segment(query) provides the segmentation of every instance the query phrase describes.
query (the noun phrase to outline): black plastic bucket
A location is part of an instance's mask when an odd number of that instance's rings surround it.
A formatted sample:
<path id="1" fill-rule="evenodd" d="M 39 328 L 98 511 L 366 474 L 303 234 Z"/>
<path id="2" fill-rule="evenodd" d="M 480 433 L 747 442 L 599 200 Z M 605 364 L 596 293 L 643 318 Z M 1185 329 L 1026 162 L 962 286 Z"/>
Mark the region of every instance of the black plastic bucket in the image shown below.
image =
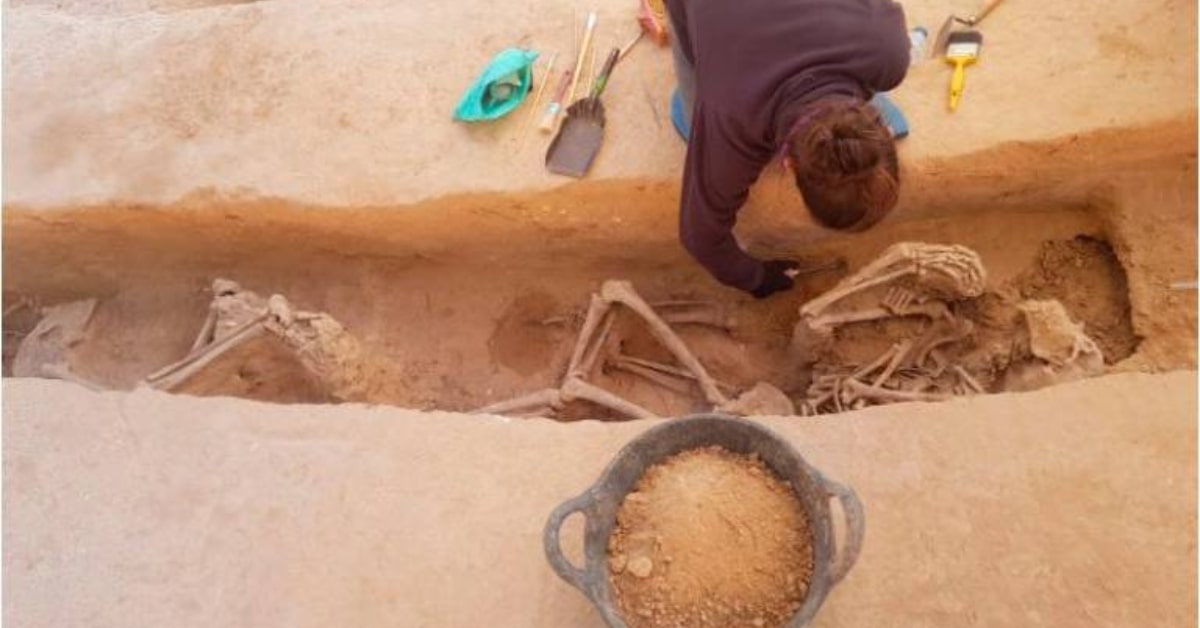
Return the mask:
<path id="1" fill-rule="evenodd" d="M 803 605 L 788 622 L 785 628 L 801 628 L 811 621 L 831 589 L 843 578 L 856 561 L 864 538 L 864 517 L 861 503 L 852 490 L 828 479 L 810 465 L 784 440 L 766 428 L 752 421 L 713 414 L 702 414 L 666 422 L 647 431 L 629 443 L 619 452 L 594 485 L 578 496 L 559 505 L 551 514 L 544 530 L 544 547 L 549 562 L 557 574 L 588 597 L 611 628 L 627 628 L 613 601 L 608 579 L 607 546 L 614 527 L 618 508 L 646 469 L 677 453 L 695 448 L 718 445 L 734 453 L 759 455 L 766 465 L 791 486 L 806 512 L 812 537 L 814 557 L 813 573 Z M 562 553 L 558 536 L 563 520 L 577 511 L 586 517 L 584 544 L 585 566 L 581 569 L 573 566 Z M 845 519 L 846 538 L 840 550 L 836 547 L 830 500 L 840 500 Z"/>

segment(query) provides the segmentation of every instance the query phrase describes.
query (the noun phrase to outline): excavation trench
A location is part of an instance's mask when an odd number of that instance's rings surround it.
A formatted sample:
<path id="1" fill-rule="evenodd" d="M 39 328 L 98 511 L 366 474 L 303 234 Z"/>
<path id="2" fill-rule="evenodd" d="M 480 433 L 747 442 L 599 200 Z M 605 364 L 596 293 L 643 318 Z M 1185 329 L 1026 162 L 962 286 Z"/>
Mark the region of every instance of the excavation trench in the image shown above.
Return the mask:
<path id="1" fill-rule="evenodd" d="M 799 364 L 790 342 L 801 303 L 825 291 L 898 240 L 955 244 L 977 251 L 987 268 L 989 293 L 963 310 L 993 331 L 988 340 L 1003 343 L 1016 322 L 999 319 L 987 308 L 998 299 L 1058 299 L 1099 345 L 1109 365 L 1133 355 L 1139 341 L 1131 323 L 1127 279 L 1096 210 L 1088 206 L 981 210 L 957 215 L 894 219 L 864 235 L 816 237 L 792 253 L 808 264 L 843 258 L 846 267 L 800 277 L 798 291 L 760 302 L 713 283 L 673 240 L 675 213 L 670 186 L 620 184 L 575 196 L 461 197 L 407 209 L 333 210 L 294 207 L 275 202 L 196 198 L 171 208 L 96 207 L 50 212 L 5 212 L 5 375 L 12 375 L 18 344 L 31 333 L 47 306 L 95 298 L 86 329 L 63 358 L 73 375 L 104 388 L 127 389 L 190 352 L 208 314 L 214 278 L 226 278 L 263 297 L 279 293 L 296 310 L 326 313 L 356 340 L 367 359 L 352 376 L 368 379 L 354 400 L 431 409 L 468 410 L 533 391 L 559 386 L 591 295 L 608 279 L 627 279 L 648 303 L 683 300 L 717 303 L 736 322 L 728 329 L 686 324 L 672 326 L 716 380 L 738 391 L 766 381 L 795 399 L 802 398 L 815 368 Z M 259 342 L 226 354 L 179 393 L 236 396 L 281 403 L 337 401 L 277 342 Z M 662 416 L 709 408 L 694 384 L 666 387 L 603 363 L 589 381 Z M 896 339 L 886 321 L 838 331 L 836 357 L 842 366 L 866 363 Z M 621 313 L 613 326 L 621 354 L 667 364 L 674 359 L 636 317 Z M 612 412 L 582 401 L 563 408 L 559 418 L 617 418 Z M 994 372 L 983 383 L 990 393 L 1004 389 L 1003 372 Z"/>

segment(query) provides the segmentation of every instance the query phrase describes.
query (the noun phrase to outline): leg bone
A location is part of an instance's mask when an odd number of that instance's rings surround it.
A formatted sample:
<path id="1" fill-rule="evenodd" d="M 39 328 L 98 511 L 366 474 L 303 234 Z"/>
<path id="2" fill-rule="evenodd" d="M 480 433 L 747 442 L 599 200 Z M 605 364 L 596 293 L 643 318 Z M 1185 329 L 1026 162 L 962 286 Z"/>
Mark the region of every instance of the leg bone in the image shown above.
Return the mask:
<path id="1" fill-rule="evenodd" d="M 872 385 L 878 387 L 890 379 L 896 370 L 902 366 L 909 356 L 913 345 L 911 341 L 906 340 L 894 346 L 894 351 L 893 356 L 887 365 L 875 379 Z"/>
<path id="2" fill-rule="evenodd" d="M 565 381 L 561 390 L 564 401 L 569 401 L 575 398 L 586 400 L 608 408 L 635 419 L 653 419 L 662 418 L 649 411 L 612 393 L 588 383 L 579 378 L 571 377 Z"/>
<path id="3" fill-rule="evenodd" d="M 520 413 L 553 409 L 558 409 L 562 404 L 562 393 L 557 389 L 546 389 L 540 391 L 489 405 L 471 412 L 471 414 L 487 414 L 504 415 L 512 413 Z"/>
<path id="4" fill-rule="evenodd" d="M 696 376 L 687 370 L 674 366 L 619 353 L 613 359 L 614 366 L 627 365 L 633 365 L 676 378 L 696 381 Z M 729 393 L 735 391 L 734 387 L 722 381 L 714 380 L 723 393 Z"/>
<path id="5" fill-rule="evenodd" d="M 212 341 L 216 322 L 218 316 L 216 310 L 210 306 L 208 314 L 188 354 L 196 352 Z"/>
<path id="6" fill-rule="evenodd" d="M 602 321 L 595 339 L 574 371 L 569 371 L 567 377 L 577 377 L 586 378 L 592 373 L 597 361 L 604 350 L 616 318 L 616 312 L 610 309 L 602 315 Z"/>
<path id="7" fill-rule="evenodd" d="M 684 395 L 688 394 L 692 389 L 692 385 L 687 380 L 694 379 L 690 377 L 682 378 L 676 374 L 668 374 L 662 371 L 644 365 L 622 356 L 608 362 L 616 369 L 641 377 L 654 384 Z"/>
<path id="8" fill-rule="evenodd" d="M 707 401 L 714 406 L 724 405 L 728 400 L 718 388 L 715 381 L 682 341 L 674 332 L 634 290 L 629 282 L 609 280 L 605 282 L 601 289 L 601 296 L 605 301 L 621 303 L 642 317 L 647 323 L 652 333 L 675 357 L 681 364 L 695 375 Z"/>
<path id="9" fill-rule="evenodd" d="M 719 303 L 702 301 L 666 301 L 653 303 L 649 306 L 660 315 L 663 320 L 669 324 L 691 324 L 707 326 L 730 331 L 736 326 L 735 318 L 728 308 Z"/>
<path id="10" fill-rule="evenodd" d="M 591 339 L 604 316 L 612 306 L 597 295 L 592 295 L 587 313 L 576 342 L 567 370 L 566 377 L 570 377 L 576 373 L 586 354 L 592 345 Z"/>
<path id="11" fill-rule="evenodd" d="M 264 323 L 267 317 L 266 313 L 246 323 L 230 334 L 204 347 L 198 353 L 194 353 L 175 363 L 166 367 L 146 378 L 143 382 L 151 387 L 162 390 L 171 390 L 188 379 L 223 354 L 236 347 L 257 337 L 266 330 Z"/>

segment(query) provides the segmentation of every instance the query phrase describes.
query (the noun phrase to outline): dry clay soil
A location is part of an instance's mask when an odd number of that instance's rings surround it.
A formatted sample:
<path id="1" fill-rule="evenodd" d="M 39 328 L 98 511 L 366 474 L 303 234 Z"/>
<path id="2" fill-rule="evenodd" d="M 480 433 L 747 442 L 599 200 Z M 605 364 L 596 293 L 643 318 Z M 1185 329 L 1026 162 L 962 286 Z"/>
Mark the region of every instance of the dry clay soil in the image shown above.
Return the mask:
<path id="1" fill-rule="evenodd" d="M 678 170 L 684 149 L 653 107 L 669 93 L 669 54 L 642 44 L 606 95 L 614 122 L 591 180 L 564 185 L 539 167 L 545 139 L 519 140 L 520 115 L 486 128 L 451 124 L 444 111 L 498 37 L 566 48 L 569 41 L 545 20 L 484 20 L 501 8 L 478 5 L 462 32 L 488 31 L 482 42 L 445 51 L 434 64 L 419 24 L 440 25 L 448 16 L 431 6 L 365 3 L 355 13 L 317 2 L 217 3 L 177 0 L 88 3 L 10 0 L 6 5 L 5 85 L 14 96 L 5 109 L 5 167 L 4 294 L 6 305 L 26 296 L 37 306 L 93 297 L 101 300 L 86 339 L 75 348 L 71 366 L 83 377 L 122 390 L 186 354 L 205 316 L 211 280 L 226 276 L 263 295 L 282 293 L 299 309 L 328 312 L 380 358 L 369 402 L 461 411 L 558 383 L 587 296 L 606 278 L 628 278 L 649 301 L 688 297 L 732 304 L 740 324 L 730 335 L 686 328 L 680 332 L 715 374 L 740 389 L 765 380 L 795 394 L 805 383 L 785 350 L 798 305 L 835 283 L 836 273 L 809 277 L 794 292 L 761 303 L 716 285 L 676 244 Z M 816 261 L 841 256 L 853 270 L 901 239 L 961 244 L 980 251 L 993 292 L 1059 300 L 1101 345 L 1112 368 L 1154 371 L 1195 366 L 1195 294 L 1169 287 L 1195 278 L 1195 122 L 1193 64 L 1178 51 L 1195 44 L 1194 3 L 1168 1 L 1154 7 L 1127 1 L 1107 4 L 1081 22 L 1079 7 L 1004 5 L 987 23 L 989 60 L 973 69 L 970 98 L 953 118 L 941 110 L 946 68 L 934 61 L 915 66 L 896 96 L 917 129 L 901 148 L 905 183 L 899 209 L 884 225 L 856 237 L 828 234 L 809 225 L 784 174 L 773 167 L 765 173 L 740 221 L 739 237 L 754 254 Z M 286 402 L 327 400 L 275 354 L 247 355 L 189 391 Z M 601 373 L 596 382 L 665 416 L 701 409 L 694 395 L 673 393 L 618 373 Z M 387 78 L 398 72 L 421 80 L 425 97 L 400 116 Z M 4 318 L 6 358 L 37 318 L 28 307 Z M 621 323 L 627 351 L 648 358 L 666 357 L 643 330 Z M 931 25 L 947 12 L 940 2 L 906 3 L 910 23 Z M 846 361 L 861 361 L 885 341 L 869 333 L 847 339 Z M 600 6 L 604 25 L 624 24 L 621 6 Z M 1063 63 L 1038 76 L 1049 42 Z M 117 73 L 106 59 L 121 59 L 153 71 Z M 361 61 L 408 52 L 394 69 Z M 401 24 L 415 35 L 398 48 L 393 33 Z M 566 418 L 604 417 L 584 406 Z M 1070 37 L 1054 27 L 1074 23 Z"/>

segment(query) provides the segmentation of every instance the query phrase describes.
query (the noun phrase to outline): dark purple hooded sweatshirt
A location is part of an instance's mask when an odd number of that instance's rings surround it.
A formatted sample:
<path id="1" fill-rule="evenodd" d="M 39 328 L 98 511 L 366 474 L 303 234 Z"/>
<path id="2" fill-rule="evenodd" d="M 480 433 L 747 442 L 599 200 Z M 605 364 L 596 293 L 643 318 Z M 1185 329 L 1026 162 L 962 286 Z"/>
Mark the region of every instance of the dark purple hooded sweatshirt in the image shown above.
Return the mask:
<path id="1" fill-rule="evenodd" d="M 837 96 L 868 99 L 876 92 L 892 90 L 904 79 L 909 63 L 909 42 L 902 7 L 891 0 L 667 0 L 673 32 L 695 70 L 696 94 L 682 188 L 680 234 L 684 247 L 720 282 L 750 292 L 763 280 L 763 264 L 742 250 L 731 233 L 739 212 L 760 172 L 773 159 L 802 107 L 822 97 Z"/>

